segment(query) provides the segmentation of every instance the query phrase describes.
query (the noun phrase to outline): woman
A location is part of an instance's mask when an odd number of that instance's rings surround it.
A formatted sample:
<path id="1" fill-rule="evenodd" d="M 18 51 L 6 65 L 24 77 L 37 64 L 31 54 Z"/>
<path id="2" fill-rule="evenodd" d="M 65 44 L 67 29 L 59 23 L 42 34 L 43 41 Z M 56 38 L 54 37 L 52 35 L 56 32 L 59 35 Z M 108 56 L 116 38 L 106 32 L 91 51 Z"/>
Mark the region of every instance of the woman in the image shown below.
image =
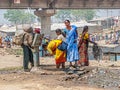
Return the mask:
<path id="1" fill-rule="evenodd" d="M 88 30 L 88 26 L 84 26 L 82 34 L 79 41 L 78 47 L 79 49 L 80 59 L 78 63 L 82 66 L 88 66 L 89 65 L 88 56 L 88 45 L 90 41 L 91 43 L 95 44 L 95 42 L 92 42 L 89 37 Z"/>
<path id="2" fill-rule="evenodd" d="M 62 33 L 61 29 L 56 29 L 57 39 L 64 41 L 65 41 L 65 38 Z"/>
<path id="3" fill-rule="evenodd" d="M 77 66 L 77 61 L 79 60 L 79 56 L 77 42 L 78 35 L 77 32 L 77 27 L 74 25 L 70 25 L 70 21 L 69 20 L 65 20 L 64 22 L 66 27 L 64 30 L 64 31 L 66 38 L 66 43 L 68 44 L 67 49 L 67 61 L 70 62 L 69 68 L 70 66 L 70 68 L 73 67 L 77 68 L 78 64 Z M 75 65 L 72 65 L 72 62 L 75 62 Z"/>
<path id="4" fill-rule="evenodd" d="M 49 53 L 50 56 L 55 55 L 56 67 L 56 68 L 60 68 L 61 64 L 63 69 L 65 68 L 66 55 L 65 51 L 62 51 L 57 48 L 62 42 L 62 40 L 53 40 L 49 42 L 47 46 L 47 49 L 50 54 Z"/>

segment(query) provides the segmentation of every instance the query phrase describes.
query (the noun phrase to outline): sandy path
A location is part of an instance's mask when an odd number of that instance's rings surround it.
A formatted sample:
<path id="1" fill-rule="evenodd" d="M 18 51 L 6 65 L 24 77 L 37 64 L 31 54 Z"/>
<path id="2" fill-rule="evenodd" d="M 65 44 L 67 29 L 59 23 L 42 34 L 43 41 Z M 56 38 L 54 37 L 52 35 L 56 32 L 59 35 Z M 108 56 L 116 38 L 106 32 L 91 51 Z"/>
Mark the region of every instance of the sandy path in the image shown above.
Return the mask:
<path id="1" fill-rule="evenodd" d="M 36 83 L 38 84 L 33 83 L 31 84 L 23 84 L 25 85 L 21 84 L 7 85 L 0 85 L 0 90 L 105 90 L 103 89 L 98 89 L 89 87 L 85 87 L 79 86 L 81 87 L 76 86 L 78 87 L 73 87 L 67 88 L 60 86 L 56 86 L 55 88 L 51 88 L 41 84 Z"/>
<path id="2" fill-rule="evenodd" d="M 17 65 L 17 67 L 22 65 L 22 57 L 17 57 L 14 55 L 3 55 L 5 56 L 1 55 L 0 56 L 0 68 L 14 67 L 16 67 Z"/>
<path id="3" fill-rule="evenodd" d="M 0 75 L 0 90 L 104 90 L 106 89 L 102 89 L 91 87 L 80 85 L 70 84 L 72 83 L 67 82 L 67 85 L 62 85 L 61 86 L 61 82 L 56 79 L 59 78 L 59 76 L 54 75 L 55 77 L 47 75 L 48 76 L 44 76 L 43 74 L 42 78 L 40 75 L 36 76 L 33 74 L 29 73 L 24 75 L 24 73 L 16 74 L 18 73 L 12 73 L 12 75 L 10 74 L 6 74 Z M 17 57 L 14 55 L 6 55 L 4 56 L 0 55 L 0 68 L 13 67 L 23 66 L 22 65 L 22 57 Z M 47 57 L 45 58 L 41 58 L 41 65 L 46 65 L 44 66 L 51 74 L 52 72 L 56 73 L 60 73 L 55 70 L 54 62 L 54 58 Z M 105 61 L 102 61 L 99 63 L 95 61 L 91 61 L 91 65 L 94 66 L 105 66 L 113 64 L 111 63 L 118 64 L 117 62 L 109 62 L 109 61 L 105 63 Z M 68 64 L 67 62 L 66 64 Z M 63 83 L 65 84 L 65 82 Z"/>

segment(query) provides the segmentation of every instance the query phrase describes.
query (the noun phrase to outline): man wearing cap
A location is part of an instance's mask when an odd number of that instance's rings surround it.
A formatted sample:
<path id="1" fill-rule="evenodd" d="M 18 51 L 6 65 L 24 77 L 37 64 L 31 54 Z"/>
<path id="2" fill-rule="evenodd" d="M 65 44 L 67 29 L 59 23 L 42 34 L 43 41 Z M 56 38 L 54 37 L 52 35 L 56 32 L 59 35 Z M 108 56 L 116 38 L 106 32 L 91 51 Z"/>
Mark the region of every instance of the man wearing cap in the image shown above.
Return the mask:
<path id="1" fill-rule="evenodd" d="M 34 30 L 33 39 L 32 48 L 33 56 L 34 64 L 34 68 L 31 70 L 34 70 L 35 68 L 35 70 L 39 68 L 37 68 L 39 65 L 39 46 L 41 45 L 42 39 L 42 35 L 40 33 L 40 29 L 39 28 L 35 28 Z"/>
<path id="2" fill-rule="evenodd" d="M 23 41 L 22 47 L 23 49 L 23 56 L 24 54 L 23 59 L 23 67 L 25 72 L 31 71 L 30 70 L 28 67 L 28 65 L 29 61 L 31 65 L 31 69 L 34 65 L 33 58 L 33 54 L 31 50 L 31 46 L 33 41 L 33 28 L 31 27 L 26 27 L 22 30 L 24 30 Z"/>

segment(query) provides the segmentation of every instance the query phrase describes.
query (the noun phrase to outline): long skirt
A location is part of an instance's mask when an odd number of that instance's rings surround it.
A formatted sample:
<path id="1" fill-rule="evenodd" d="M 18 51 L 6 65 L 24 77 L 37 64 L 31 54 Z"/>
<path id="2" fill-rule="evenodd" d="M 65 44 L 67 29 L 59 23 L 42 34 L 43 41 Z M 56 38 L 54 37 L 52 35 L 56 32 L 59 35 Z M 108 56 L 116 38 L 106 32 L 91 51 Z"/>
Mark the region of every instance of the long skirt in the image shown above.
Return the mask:
<path id="1" fill-rule="evenodd" d="M 80 57 L 80 59 L 78 63 L 83 66 L 88 66 L 89 65 L 88 54 L 88 48 L 86 46 L 86 42 L 83 42 L 81 46 L 80 47 L 79 51 Z"/>
<path id="2" fill-rule="evenodd" d="M 56 64 L 64 63 L 66 60 L 66 55 L 65 51 L 62 51 L 58 49 L 56 49 L 55 56 Z"/>

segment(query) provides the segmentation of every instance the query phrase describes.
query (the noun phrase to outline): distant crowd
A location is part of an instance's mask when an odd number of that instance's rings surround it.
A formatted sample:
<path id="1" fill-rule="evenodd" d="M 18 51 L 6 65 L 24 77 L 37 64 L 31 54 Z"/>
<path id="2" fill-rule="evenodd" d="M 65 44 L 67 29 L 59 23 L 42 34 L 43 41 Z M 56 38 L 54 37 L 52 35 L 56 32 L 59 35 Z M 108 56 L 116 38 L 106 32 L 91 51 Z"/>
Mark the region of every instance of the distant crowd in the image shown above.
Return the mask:
<path id="1" fill-rule="evenodd" d="M 14 37 L 10 36 L 3 36 L 5 37 L 0 36 L 0 45 L 1 47 L 12 48 L 10 47 L 14 44 L 12 44 L 12 38 Z"/>
<path id="2" fill-rule="evenodd" d="M 105 33 L 95 33 L 90 35 L 90 39 L 93 41 L 98 41 L 105 40 L 105 44 L 119 44 L 120 42 L 119 43 L 120 34 L 120 30 L 116 30 L 118 31 L 112 31 L 108 33 L 103 34 Z"/>

